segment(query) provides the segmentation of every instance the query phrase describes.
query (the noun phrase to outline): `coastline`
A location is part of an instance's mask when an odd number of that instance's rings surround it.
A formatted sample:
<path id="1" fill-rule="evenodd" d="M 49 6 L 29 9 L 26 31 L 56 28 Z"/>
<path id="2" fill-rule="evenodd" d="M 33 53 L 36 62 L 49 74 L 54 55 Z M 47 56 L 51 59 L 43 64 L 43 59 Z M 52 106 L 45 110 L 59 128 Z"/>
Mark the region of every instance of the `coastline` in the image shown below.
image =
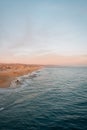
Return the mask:
<path id="1" fill-rule="evenodd" d="M 38 65 L 30 65 L 16 64 L 12 64 L 8 65 L 6 64 L 3 65 L 4 64 L 0 65 L 0 88 L 9 88 L 11 84 L 11 82 L 15 80 L 17 78 L 21 76 L 23 76 L 31 73 L 42 68 L 42 66 Z M 16 83 L 19 84 L 21 83 L 17 80 Z"/>

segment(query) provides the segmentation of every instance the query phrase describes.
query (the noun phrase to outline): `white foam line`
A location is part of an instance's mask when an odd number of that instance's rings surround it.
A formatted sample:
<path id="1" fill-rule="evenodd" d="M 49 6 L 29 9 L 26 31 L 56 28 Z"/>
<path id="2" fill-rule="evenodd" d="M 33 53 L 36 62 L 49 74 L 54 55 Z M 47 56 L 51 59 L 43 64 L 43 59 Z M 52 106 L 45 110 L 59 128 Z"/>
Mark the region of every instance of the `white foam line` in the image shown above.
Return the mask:
<path id="1" fill-rule="evenodd" d="M 2 107 L 1 106 L 0 111 L 4 110 L 4 107 Z"/>

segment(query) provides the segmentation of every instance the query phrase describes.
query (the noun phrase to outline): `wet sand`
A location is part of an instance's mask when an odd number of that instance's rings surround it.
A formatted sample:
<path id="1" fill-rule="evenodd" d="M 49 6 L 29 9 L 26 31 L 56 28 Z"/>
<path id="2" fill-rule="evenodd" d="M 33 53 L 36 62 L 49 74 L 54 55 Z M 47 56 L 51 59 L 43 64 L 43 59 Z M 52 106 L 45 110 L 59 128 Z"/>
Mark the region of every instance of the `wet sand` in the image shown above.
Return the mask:
<path id="1" fill-rule="evenodd" d="M 17 77 L 19 77 L 25 75 L 26 75 L 33 72 L 34 71 L 38 70 L 39 69 L 43 67 L 39 65 L 32 65 L 18 64 L 0 64 L 0 88 L 6 88 L 10 87 L 11 82 Z"/>

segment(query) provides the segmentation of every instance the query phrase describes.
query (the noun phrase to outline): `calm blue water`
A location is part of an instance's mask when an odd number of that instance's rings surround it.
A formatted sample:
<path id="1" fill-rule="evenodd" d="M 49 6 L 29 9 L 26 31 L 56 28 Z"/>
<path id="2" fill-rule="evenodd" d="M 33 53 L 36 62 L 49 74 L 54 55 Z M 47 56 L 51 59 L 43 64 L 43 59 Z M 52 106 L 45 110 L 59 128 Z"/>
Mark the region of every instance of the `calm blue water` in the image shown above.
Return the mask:
<path id="1" fill-rule="evenodd" d="M 24 77 L 21 78 L 22 85 L 17 87 L 17 88 L 4 89 L 0 89 L 0 130 L 87 130 L 87 68 L 85 67 L 75 67 L 71 68 L 45 68 L 41 70 L 37 71 L 30 76 Z"/>

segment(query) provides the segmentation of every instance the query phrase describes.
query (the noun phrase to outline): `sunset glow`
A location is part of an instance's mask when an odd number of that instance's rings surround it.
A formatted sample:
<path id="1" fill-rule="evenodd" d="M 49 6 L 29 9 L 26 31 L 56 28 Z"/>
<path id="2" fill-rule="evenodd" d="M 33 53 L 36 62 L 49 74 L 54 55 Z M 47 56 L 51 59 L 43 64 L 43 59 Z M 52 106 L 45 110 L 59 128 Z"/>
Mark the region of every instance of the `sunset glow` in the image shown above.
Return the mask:
<path id="1" fill-rule="evenodd" d="M 53 1 L 47 0 L 32 0 L 34 1 L 26 0 L 20 0 L 16 1 L 8 0 L 2 0 L 4 1 L 0 1 L 1 14 L 0 45 L 0 62 L 7 63 L 11 62 L 12 63 L 19 63 L 38 64 L 42 64 L 63 65 L 87 65 L 87 12 L 87 1 L 75 0 L 72 1 L 68 0 L 51 0 Z"/>

